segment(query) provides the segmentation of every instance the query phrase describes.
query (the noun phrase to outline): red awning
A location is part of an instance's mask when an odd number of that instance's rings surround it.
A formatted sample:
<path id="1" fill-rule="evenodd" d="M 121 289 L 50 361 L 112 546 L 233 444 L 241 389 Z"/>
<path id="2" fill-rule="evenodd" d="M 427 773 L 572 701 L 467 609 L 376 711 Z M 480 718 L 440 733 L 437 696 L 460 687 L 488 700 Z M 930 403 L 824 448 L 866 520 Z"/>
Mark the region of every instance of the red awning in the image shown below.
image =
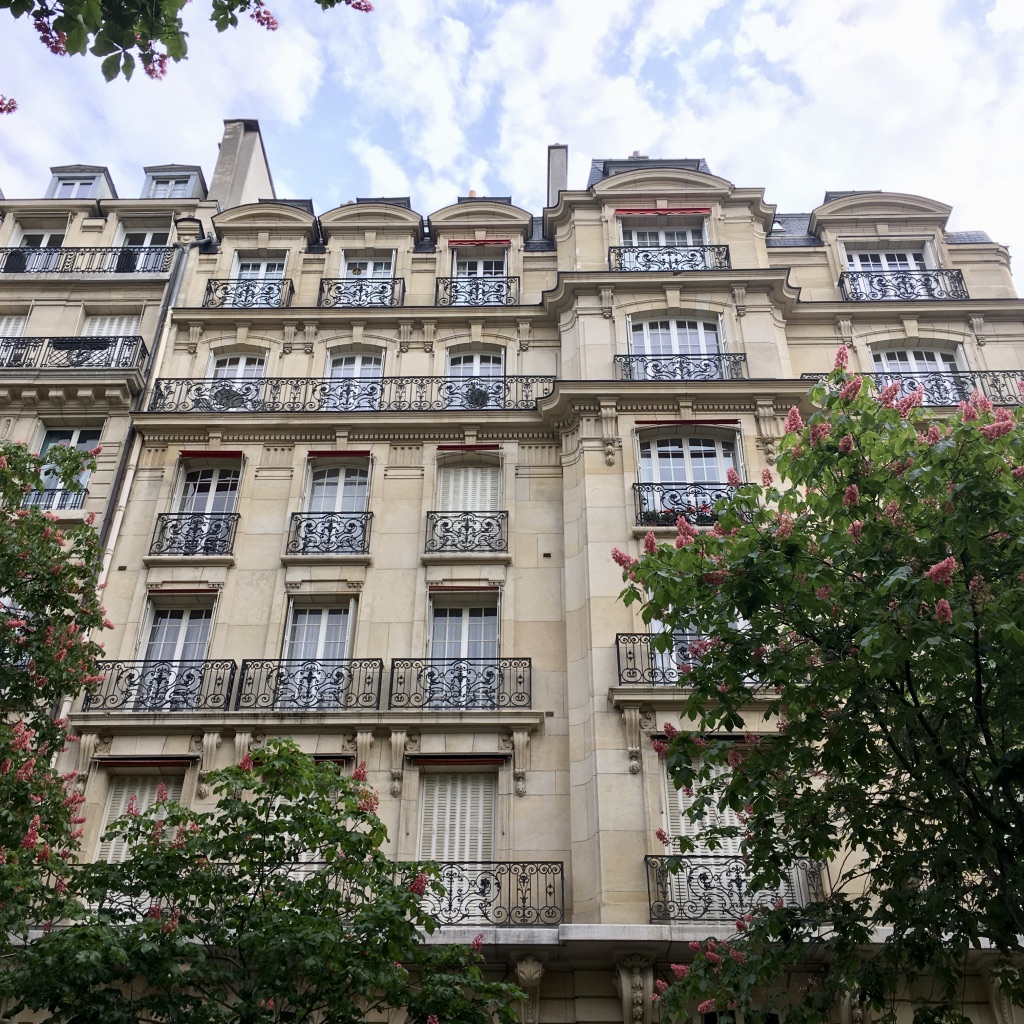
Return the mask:
<path id="1" fill-rule="evenodd" d="M 448 242 L 449 247 L 466 246 L 480 246 L 507 247 L 511 245 L 511 241 L 507 239 L 491 239 L 453 239 Z"/>
<path id="2" fill-rule="evenodd" d="M 653 216 L 676 215 L 707 215 L 711 213 L 711 208 L 621 208 L 615 210 L 615 215 L 619 217 L 628 216 Z"/>

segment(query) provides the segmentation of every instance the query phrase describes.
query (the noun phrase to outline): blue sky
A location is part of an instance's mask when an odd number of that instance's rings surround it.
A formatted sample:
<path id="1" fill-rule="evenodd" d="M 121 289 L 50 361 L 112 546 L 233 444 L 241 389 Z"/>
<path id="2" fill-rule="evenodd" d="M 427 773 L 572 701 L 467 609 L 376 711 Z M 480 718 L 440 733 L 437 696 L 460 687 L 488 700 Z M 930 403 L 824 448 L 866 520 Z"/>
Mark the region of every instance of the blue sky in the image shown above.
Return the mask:
<path id="1" fill-rule="evenodd" d="M 1018 280 L 1024 279 L 1024 211 L 1014 200 L 1024 159 L 1024 4 L 1019 0 L 415 0 L 378 0 L 372 15 L 341 9 L 324 13 L 310 0 L 266 0 L 282 27 L 269 34 L 251 22 L 219 37 L 204 21 L 203 0 L 193 0 L 188 11 L 191 57 L 160 82 L 103 83 L 96 60 L 49 56 L 26 23 L 5 19 L 0 37 L 0 92 L 18 98 L 20 112 L 0 119 L 0 188 L 8 198 L 41 195 L 52 165 L 77 162 L 109 165 L 121 196 L 138 195 L 144 164 L 199 163 L 210 175 L 225 117 L 259 119 L 280 196 L 312 198 L 319 213 L 357 196 L 407 195 L 424 215 L 469 191 L 507 196 L 536 213 L 544 201 L 546 146 L 554 141 L 570 145 L 570 186 L 583 187 L 591 156 L 704 156 L 714 172 L 742 186 L 762 186 L 781 212 L 809 211 L 828 189 L 878 188 L 919 193 L 953 205 L 952 229 L 982 229 L 1019 255 Z"/>

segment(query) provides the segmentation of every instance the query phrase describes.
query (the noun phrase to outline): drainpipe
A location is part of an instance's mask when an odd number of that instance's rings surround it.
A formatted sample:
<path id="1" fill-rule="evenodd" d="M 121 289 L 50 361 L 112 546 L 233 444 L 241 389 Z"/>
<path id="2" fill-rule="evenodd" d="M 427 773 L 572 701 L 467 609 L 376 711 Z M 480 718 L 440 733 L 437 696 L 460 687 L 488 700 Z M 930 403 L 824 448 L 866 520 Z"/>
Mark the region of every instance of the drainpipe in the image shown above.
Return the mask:
<path id="1" fill-rule="evenodd" d="M 106 582 L 126 507 L 127 497 L 132 486 L 141 450 L 141 440 L 133 422 L 130 422 L 111 490 L 111 495 L 100 531 L 100 542 L 104 550 L 99 584 Z M 149 356 L 143 387 L 135 404 L 139 409 L 149 391 L 157 364 L 157 352 L 162 349 L 162 340 L 169 312 L 178 297 L 189 252 L 192 248 L 206 246 L 208 252 L 216 246 L 216 238 L 211 234 L 188 243 L 175 242 L 171 245 L 176 251 L 168 283 L 161 305 L 154 337 L 154 347 Z"/>

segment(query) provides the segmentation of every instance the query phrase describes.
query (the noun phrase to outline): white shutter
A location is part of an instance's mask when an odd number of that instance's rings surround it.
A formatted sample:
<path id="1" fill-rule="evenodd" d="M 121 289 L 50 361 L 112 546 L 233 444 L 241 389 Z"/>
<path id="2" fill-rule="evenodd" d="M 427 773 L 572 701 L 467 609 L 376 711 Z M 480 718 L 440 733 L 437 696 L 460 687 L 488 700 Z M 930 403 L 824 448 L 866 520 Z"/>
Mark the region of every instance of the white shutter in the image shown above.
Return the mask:
<path id="1" fill-rule="evenodd" d="M 158 788 L 161 782 L 165 785 L 169 799 L 179 801 L 181 797 L 183 776 L 167 776 L 146 775 L 142 776 L 110 776 L 109 781 L 109 791 L 101 835 L 105 833 L 112 822 L 125 814 L 132 795 L 136 795 L 139 811 L 149 808 L 156 801 Z M 96 860 L 117 863 L 125 861 L 128 856 L 128 846 L 122 838 L 99 842 Z"/>
<path id="2" fill-rule="evenodd" d="M 23 336 L 27 318 L 25 315 L 0 315 L 0 337 L 19 337 Z"/>
<path id="3" fill-rule="evenodd" d="M 685 812 L 693 803 L 693 798 L 689 796 L 681 789 L 677 790 L 667 772 L 665 774 L 666 795 L 665 799 L 667 830 L 671 836 L 683 836 L 695 838 L 705 825 L 739 826 L 740 822 L 736 813 L 728 808 L 722 809 L 712 806 L 708 808 L 702 821 L 692 821 L 686 817 Z M 741 842 L 739 836 L 718 841 L 720 846 L 712 853 L 723 856 L 737 856 L 741 854 Z M 715 774 L 720 777 L 728 774 L 729 770 L 726 766 L 718 766 Z M 700 769 L 698 763 L 695 768 Z"/>
<path id="4" fill-rule="evenodd" d="M 139 332 L 139 323 L 140 317 L 136 315 L 98 315 L 87 317 L 85 322 L 83 336 L 137 336 Z"/>
<path id="5" fill-rule="evenodd" d="M 496 775 L 486 773 L 429 774 L 422 776 L 422 799 L 420 857 L 426 860 L 471 862 L 493 860 Z"/>
<path id="6" fill-rule="evenodd" d="M 438 484 L 438 511 L 495 511 L 500 509 L 500 466 L 448 466 L 440 468 Z"/>

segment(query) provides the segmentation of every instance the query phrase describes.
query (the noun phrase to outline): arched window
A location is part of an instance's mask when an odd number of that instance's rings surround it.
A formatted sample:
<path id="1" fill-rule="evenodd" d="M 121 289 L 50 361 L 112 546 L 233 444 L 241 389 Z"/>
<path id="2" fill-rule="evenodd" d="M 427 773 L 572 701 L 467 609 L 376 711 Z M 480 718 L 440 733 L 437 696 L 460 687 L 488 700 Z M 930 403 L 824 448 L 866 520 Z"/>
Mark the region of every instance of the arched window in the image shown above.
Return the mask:
<path id="1" fill-rule="evenodd" d="M 448 352 L 448 377 L 443 395 L 446 408 L 455 409 L 503 408 L 504 404 L 504 351 L 499 348 L 463 349 Z"/>
<path id="2" fill-rule="evenodd" d="M 330 385 L 325 407 L 334 410 L 374 410 L 380 408 L 382 395 L 383 352 L 377 349 L 339 351 L 331 356 L 329 370 Z"/>
<path id="3" fill-rule="evenodd" d="M 624 379 L 639 380 L 704 380 L 733 379 L 739 376 L 741 358 L 724 356 L 721 351 L 720 328 L 718 320 L 702 319 L 660 319 L 632 322 L 630 329 L 630 356 L 618 359 Z"/>
<path id="4" fill-rule="evenodd" d="M 638 462 L 639 482 L 634 485 L 638 525 L 674 525 L 680 515 L 696 525 L 710 525 L 715 521 L 714 504 L 728 493 L 727 476 L 730 469 L 737 470 L 735 440 L 704 436 L 672 436 L 640 440 Z"/>
<path id="5" fill-rule="evenodd" d="M 892 382 L 899 382 L 901 395 L 909 394 L 920 386 L 925 390 L 924 404 L 932 406 L 954 406 L 967 399 L 974 388 L 973 377 L 958 365 L 957 354 L 952 351 L 917 348 L 913 349 L 891 349 L 873 352 L 874 376 L 876 387 L 880 390 Z"/>

